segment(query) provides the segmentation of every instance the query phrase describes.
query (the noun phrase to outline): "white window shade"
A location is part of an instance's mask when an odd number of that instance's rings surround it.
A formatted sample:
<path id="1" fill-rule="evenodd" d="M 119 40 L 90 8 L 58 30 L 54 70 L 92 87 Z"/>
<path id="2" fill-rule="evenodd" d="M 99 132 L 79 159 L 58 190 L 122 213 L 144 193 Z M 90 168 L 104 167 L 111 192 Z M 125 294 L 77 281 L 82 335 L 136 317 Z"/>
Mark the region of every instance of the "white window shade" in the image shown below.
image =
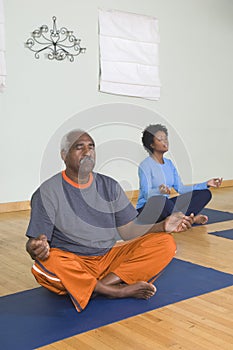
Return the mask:
<path id="1" fill-rule="evenodd" d="M 99 38 L 100 60 L 100 77 L 99 88 L 101 92 L 138 97 L 155 100 L 160 98 L 159 60 L 159 45 L 158 20 L 154 17 L 123 12 L 112 10 L 99 10 Z"/>

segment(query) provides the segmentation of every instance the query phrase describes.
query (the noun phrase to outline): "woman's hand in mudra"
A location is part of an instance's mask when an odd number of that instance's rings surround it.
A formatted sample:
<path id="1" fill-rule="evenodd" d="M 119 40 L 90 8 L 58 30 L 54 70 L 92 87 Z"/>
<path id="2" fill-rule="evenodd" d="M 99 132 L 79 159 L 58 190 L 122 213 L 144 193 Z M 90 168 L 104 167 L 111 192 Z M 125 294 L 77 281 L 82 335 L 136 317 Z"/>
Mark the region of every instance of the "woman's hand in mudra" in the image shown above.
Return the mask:
<path id="1" fill-rule="evenodd" d="M 163 194 L 170 194 L 171 190 L 170 192 L 169 186 L 168 188 L 165 184 L 161 184 L 159 187 L 160 193 Z"/>

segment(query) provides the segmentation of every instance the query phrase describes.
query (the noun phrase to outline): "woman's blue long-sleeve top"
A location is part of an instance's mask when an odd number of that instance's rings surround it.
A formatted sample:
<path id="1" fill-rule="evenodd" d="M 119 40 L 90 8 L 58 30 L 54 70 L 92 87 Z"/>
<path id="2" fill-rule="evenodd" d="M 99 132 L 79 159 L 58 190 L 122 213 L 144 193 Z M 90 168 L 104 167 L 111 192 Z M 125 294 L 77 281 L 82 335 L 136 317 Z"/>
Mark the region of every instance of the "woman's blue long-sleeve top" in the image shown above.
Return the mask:
<path id="1" fill-rule="evenodd" d="M 157 195 L 161 195 L 159 188 L 160 185 L 163 184 L 169 188 L 173 188 L 180 194 L 181 194 L 195 190 L 202 190 L 207 188 L 207 182 L 205 182 L 193 185 L 187 186 L 183 184 L 179 175 L 176 168 L 170 159 L 164 158 L 164 165 L 157 162 L 151 157 L 149 156 L 140 163 L 138 171 L 140 188 L 139 189 L 139 194 L 138 201 L 136 207 L 137 209 L 143 207 L 149 198 Z M 165 194 L 163 194 L 168 197 L 170 195 Z"/>

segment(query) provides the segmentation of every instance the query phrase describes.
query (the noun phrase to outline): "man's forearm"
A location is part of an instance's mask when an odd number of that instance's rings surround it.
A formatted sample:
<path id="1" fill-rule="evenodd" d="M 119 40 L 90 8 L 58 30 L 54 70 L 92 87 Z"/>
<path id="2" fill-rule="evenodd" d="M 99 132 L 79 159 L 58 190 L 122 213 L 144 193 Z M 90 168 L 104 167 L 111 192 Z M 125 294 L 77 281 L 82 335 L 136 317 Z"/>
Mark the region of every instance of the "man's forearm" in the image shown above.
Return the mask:
<path id="1" fill-rule="evenodd" d="M 194 214 L 190 214 L 189 216 L 185 216 L 182 212 L 178 212 L 169 216 L 164 220 L 160 222 L 154 224 L 146 225 L 141 225 L 136 221 L 138 220 L 132 221 L 125 225 L 118 228 L 119 233 L 123 240 L 129 240 L 143 235 L 150 232 L 154 233 L 159 232 L 182 232 L 190 229 L 194 221 Z"/>
<path id="2" fill-rule="evenodd" d="M 133 221 L 125 225 L 118 228 L 119 233 L 123 240 L 129 240 L 138 237 L 142 236 L 147 233 L 152 232 L 152 233 L 161 232 L 165 232 L 164 220 L 158 223 L 146 225 L 141 225 L 136 222 Z"/>

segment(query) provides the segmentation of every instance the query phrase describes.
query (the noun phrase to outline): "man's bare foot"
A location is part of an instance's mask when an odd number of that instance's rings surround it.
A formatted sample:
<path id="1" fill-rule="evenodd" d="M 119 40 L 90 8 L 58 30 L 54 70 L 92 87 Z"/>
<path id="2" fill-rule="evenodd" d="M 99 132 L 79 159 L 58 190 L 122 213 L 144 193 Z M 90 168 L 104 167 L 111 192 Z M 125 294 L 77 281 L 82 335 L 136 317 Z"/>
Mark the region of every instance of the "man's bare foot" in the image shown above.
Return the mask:
<path id="1" fill-rule="evenodd" d="M 97 293 L 104 295 L 111 298 L 124 298 L 131 297 L 141 299 L 148 299 L 152 297 L 156 292 L 156 287 L 152 284 L 142 281 L 130 285 L 126 284 L 106 285 L 98 281 L 94 292 Z"/>
<path id="2" fill-rule="evenodd" d="M 152 297 L 156 292 L 157 291 L 155 286 L 152 284 L 145 282 L 141 281 L 131 285 L 127 285 L 127 284 L 121 286 L 120 290 L 121 292 L 122 293 L 118 294 L 122 296 L 118 296 L 123 298 L 126 297 L 132 297 L 140 299 L 148 299 Z"/>
<path id="3" fill-rule="evenodd" d="M 120 283 L 113 284 L 114 286 L 119 288 L 124 287 L 126 287 L 124 286 L 128 285 L 123 282 L 118 282 Z M 91 296 L 91 299 L 95 299 L 97 296 L 101 295 L 101 294 L 94 291 Z M 108 296 L 109 300 L 110 299 L 115 297 Z M 109 285 L 111 285 L 110 283 Z M 101 281 L 102 283 L 102 280 Z"/>
<path id="4" fill-rule="evenodd" d="M 203 225 L 207 223 L 208 221 L 208 216 L 200 214 L 195 216 L 194 217 L 194 223 L 197 224 L 201 224 Z"/>
<path id="5" fill-rule="evenodd" d="M 130 297 L 140 299 L 148 299 L 154 296 L 156 292 L 157 291 L 155 286 L 153 284 L 145 282 L 137 282 L 137 283 L 129 285 L 126 284 L 126 285 L 121 288 L 122 296 L 123 298 L 128 297 Z"/>

